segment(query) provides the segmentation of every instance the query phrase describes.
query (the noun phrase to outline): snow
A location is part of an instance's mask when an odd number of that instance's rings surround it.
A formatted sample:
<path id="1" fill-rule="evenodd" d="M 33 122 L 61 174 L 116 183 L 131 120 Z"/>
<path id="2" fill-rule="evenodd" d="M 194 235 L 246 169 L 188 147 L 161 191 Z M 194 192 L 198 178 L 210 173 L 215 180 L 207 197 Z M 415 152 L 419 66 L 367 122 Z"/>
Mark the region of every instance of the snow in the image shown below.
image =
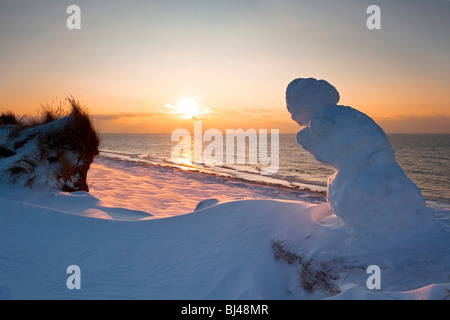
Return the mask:
<path id="1" fill-rule="evenodd" d="M 172 166 L 152 165 L 145 161 L 137 161 L 131 158 L 113 159 L 109 157 L 99 157 L 92 165 L 89 176 L 90 194 L 102 200 L 105 204 L 115 207 L 122 207 L 126 204 L 128 209 L 151 212 L 155 218 L 163 218 L 192 212 L 202 200 L 218 198 L 222 202 L 251 199 L 260 199 L 301 200 L 311 202 L 325 199 L 322 194 L 318 195 L 311 193 L 303 192 L 283 186 L 272 186 L 264 181 L 251 183 L 240 178 L 219 174 L 200 174 L 191 168 L 182 166 L 178 169 Z"/>
<path id="2" fill-rule="evenodd" d="M 448 249 L 450 233 L 441 223 L 441 232 L 424 235 L 417 239 L 398 235 L 391 237 L 362 237 L 329 212 L 326 203 L 314 204 L 303 201 L 288 200 L 292 193 L 282 189 L 262 200 L 261 189 L 270 187 L 253 184 L 227 184 L 217 177 L 200 173 L 101 158 L 96 159 L 90 174 L 90 180 L 95 182 L 89 194 L 84 192 L 68 193 L 51 190 L 36 190 L 15 188 L 5 185 L 0 186 L 0 286 L 0 297 L 6 299 L 287 299 L 444 299 L 450 284 L 448 272 L 450 260 Z M 288 251 L 311 263 L 312 270 L 320 270 L 326 263 L 328 272 L 334 271 L 339 278 L 333 281 L 340 289 L 340 294 L 331 294 L 321 287 L 309 292 L 302 287 L 300 278 L 304 265 L 275 258 L 274 243 L 280 244 Z M 168 201 L 192 204 L 189 211 L 186 206 L 173 206 L 170 214 L 163 214 L 165 202 L 135 203 L 146 199 L 139 178 L 144 183 L 151 180 L 162 189 L 160 196 Z M 382 269 L 381 290 L 368 290 L 366 268 L 374 263 Z M 66 267 L 77 264 L 81 271 L 81 290 L 69 290 L 66 285 Z M 193 212 L 199 201 L 191 199 L 216 199 L 221 201 L 206 201 L 206 208 Z M 123 186 L 128 186 L 124 193 L 135 191 L 139 196 L 117 198 Z M 249 198 L 240 200 L 231 199 L 232 189 Z M 439 221 L 447 221 L 449 214 L 439 211 Z M 184 193 L 178 191 L 189 186 L 191 191 Z M 150 192 L 156 187 L 149 184 Z M 202 184 L 208 188 L 196 188 Z"/>
<path id="3" fill-rule="evenodd" d="M 318 109 L 329 106 L 335 105 L 339 102 L 340 96 L 337 90 L 325 80 L 318 80 L 311 78 L 304 79 L 299 78 L 292 81 L 288 86 L 286 90 L 286 101 L 288 109 L 291 114 L 293 119 L 302 126 L 307 125 L 312 117 Z"/>
<path id="4" fill-rule="evenodd" d="M 200 201 L 194 210 L 195 211 L 203 210 L 204 209 L 215 205 L 219 203 L 219 200 L 217 199 L 207 199 Z"/>
<path id="5" fill-rule="evenodd" d="M 336 169 L 335 175 L 329 178 L 327 197 L 331 212 L 335 214 L 349 226 L 362 233 L 423 232 L 432 232 L 437 226 L 432 218 L 419 189 L 406 175 L 396 161 L 393 149 L 385 133 L 371 118 L 357 110 L 350 107 L 337 105 L 340 96 L 335 88 L 325 80 L 308 79 L 297 79 L 290 83 L 286 92 L 286 100 L 293 119 L 305 127 L 297 135 L 297 142 L 319 161 Z"/>

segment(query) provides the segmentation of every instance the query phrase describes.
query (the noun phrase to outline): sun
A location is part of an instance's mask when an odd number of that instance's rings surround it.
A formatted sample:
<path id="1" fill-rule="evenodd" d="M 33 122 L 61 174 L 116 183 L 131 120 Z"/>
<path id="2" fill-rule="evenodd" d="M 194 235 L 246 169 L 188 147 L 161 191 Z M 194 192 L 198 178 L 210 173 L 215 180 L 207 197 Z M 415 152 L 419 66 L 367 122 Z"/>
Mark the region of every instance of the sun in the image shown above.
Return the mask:
<path id="1" fill-rule="evenodd" d="M 206 116 L 210 113 L 210 109 L 207 107 L 200 107 L 198 103 L 194 100 L 190 98 L 185 98 L 180 101 L 175 107 L 169 104 L 165 105 L 172 117 L 179 119 L 185 120 L 196 119 L 204 118 Z"/>
<path id="2" fill-rule="evenodd" d="M 197 102 L 191 99 L 184 99 L 182 100 L 181 100 L 177 107 L 177 113 L 181 115 L 184 119 L 191 119 L 196 116 L 202 115 L 202 111 L 198 105 Z"/>

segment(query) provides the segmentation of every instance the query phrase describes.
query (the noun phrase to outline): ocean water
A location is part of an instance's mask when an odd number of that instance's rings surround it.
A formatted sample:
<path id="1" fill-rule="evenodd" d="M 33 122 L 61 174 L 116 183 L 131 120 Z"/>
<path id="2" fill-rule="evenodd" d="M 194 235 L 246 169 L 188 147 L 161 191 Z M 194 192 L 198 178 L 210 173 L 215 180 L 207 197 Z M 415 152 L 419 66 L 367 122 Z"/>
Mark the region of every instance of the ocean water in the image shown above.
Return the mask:
<path id="1" fill-rule="evenodd" d="M 191 148 L 191 154 L 178 154 L 172 157 L 172 151 L 176 146 L 180 146 L 180 142 L 171 140 L 171 134 L 101 134 L 101 155 L 106 157 L 119 158 L 126 161 L 136 161 L 158 165 L 180 166 L 184 169 L 203 171 L 209 173 L 233 176 L 252 181 L 286 185 L 298 188 L 325 191 L 327 178 L 335 172 L 333 168 L 325 166 L 314 159 L 315 158 L 296 143 L 296 134 L 279 134 L 279 159 L 278 172 L 273 175 L 261 175 L 261 168 L 266 168 L 270 165 L 263 165 L 258 157 L 256 164 L 249 164 L 249 144 L 246 142 L 246 149 L 234 149 L 235 157 L 233 163 L 226 163 L 225 149 L 223 153 L 223 162 L 216 165 L 209 165 L 193 162 L 193 144 Z M 388 136 L 394 149 L 398 162 L 408 176 L 421 190 L 424 197 L 431 205 L 444 208 L 450 208 L 450 135 L 400 134 L 392 134 Z M 237 156 L 240 152 L 246 155 L 244 164 L 237 164 Z M 202 148 L 204 149 L 211 143 L 205 141 Z M 270 134 L 267 139 L 270 152 Z M 225 136 L 223 143 L 224 149 L 226 144 Z"/>

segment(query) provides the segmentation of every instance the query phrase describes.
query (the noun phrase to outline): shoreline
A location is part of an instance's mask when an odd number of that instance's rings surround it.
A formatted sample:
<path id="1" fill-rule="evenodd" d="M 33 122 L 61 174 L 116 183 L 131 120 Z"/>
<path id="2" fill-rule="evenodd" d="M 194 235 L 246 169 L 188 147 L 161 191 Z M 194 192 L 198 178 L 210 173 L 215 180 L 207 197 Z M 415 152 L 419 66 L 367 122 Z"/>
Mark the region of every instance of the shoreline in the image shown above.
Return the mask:
<path id="1" fill-rule="evenodd" d="M 151 214 L 156 218 L 174 216 L 193 212 L 199 202 L 208 199 L 217 199 L 221 203 L 239 200 L 270 200 L 291 201 L 315 204 L 326 202 L 325 197 L 325 192 L 303 189 L 282 185 L 276 185 L 261 181 L 251 181 L 241 178 L 206 172 L 191 168 L 187 169 L 179 166 L 146 163 L 142 161 L 131 161 L 99 156 L 94 161 L 88 174 L 88 183 L 90 187 L 90 194 L 111 206 L 145 211 Z"/>

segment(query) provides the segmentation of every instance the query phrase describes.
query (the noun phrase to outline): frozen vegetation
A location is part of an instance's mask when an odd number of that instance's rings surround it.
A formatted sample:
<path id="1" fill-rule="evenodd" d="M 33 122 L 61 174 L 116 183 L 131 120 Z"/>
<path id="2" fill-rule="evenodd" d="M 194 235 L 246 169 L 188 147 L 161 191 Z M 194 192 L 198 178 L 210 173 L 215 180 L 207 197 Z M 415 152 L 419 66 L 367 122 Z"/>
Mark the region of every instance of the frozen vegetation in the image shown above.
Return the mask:
<path id="1" fill-rule="evenodd" d="M 32 119 L 24 118 L 19 119 L 11 112 L 0 115 L 0 180 L 17 186 L 39 188 L 56 188 L 62 191 L 88 191 L 87 174 L 94 157 L 99 154 L 99 138 L 91 120 L 89 116 L 73 98 L 67 98 L 71 112 L 65 112 L 62 105 L 57 108 L 43 107 L 41 117 Z"/>

